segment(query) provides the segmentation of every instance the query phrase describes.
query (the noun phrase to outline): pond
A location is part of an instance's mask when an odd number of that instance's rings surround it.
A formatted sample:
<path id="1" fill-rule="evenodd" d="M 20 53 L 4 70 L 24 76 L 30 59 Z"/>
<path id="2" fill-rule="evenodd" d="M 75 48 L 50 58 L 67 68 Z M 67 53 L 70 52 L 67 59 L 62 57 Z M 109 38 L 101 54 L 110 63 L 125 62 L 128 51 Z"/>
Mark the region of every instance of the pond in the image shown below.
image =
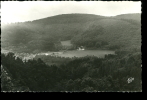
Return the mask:
<path id="1" fill-rule="evenodd" d="M 69 58 L 74 57 L 78 57 L 91 56 L 103 57 L 107 54 L 115 54 L 115 51 L 105 50 L 68 50 L 70 51 L 60 52 L 51 52 L 53 53 L 49 52 L 51 53 L 47 53 L 45 54 L 55 56 L 66 57 L 71 57 Z"/>

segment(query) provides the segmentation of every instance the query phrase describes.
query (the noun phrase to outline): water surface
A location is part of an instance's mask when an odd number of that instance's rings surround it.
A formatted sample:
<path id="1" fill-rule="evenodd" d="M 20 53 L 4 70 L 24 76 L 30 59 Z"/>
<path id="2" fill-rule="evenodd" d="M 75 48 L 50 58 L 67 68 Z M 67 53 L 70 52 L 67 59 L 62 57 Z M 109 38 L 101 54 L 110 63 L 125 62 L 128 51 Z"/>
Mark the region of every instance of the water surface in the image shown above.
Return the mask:
<path id="1" fill-rule="evenodd" d="M 103 57 L 107 54 L 115 54 L 115 51 L 105 50 L 80 50 L 82 51 L 76 50 L 69 50 L 71 51 L 61 52 L 59 54 L 55 54 L 55 55 L 63 57 L 78 57 L 91 56 Z"/>

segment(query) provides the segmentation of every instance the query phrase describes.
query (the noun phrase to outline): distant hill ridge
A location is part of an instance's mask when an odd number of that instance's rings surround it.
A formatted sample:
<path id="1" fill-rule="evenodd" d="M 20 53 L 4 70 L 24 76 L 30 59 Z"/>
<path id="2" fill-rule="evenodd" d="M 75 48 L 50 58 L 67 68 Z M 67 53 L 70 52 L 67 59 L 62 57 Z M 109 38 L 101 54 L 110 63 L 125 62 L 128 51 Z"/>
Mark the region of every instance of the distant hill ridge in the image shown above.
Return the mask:
<path id="1" fill-rule="evenodd" d="M 55 50 L 54 43 L 58 43 L 62 40 L 71 40 L 72 43 L 76 46 L 82 45 L 87 47 L 89 48 L 93 47 L 98 48 L 106 48 L 111 49 L 126 48 L 135 47 L 139 48 L 141 44 L 141 14 L 137 13 L 138 14 L 125 14 L 114 16 L 109 17 L 90 14 L 64 14 L 45 18 L 27 22 L 6 25 L 6 27 L 2 26 L 2 47 L 10 46 L 14 45 L 15 46 L 22 47 L 24 46 L 32 50 L 40 49 L 43 50 Z"/>

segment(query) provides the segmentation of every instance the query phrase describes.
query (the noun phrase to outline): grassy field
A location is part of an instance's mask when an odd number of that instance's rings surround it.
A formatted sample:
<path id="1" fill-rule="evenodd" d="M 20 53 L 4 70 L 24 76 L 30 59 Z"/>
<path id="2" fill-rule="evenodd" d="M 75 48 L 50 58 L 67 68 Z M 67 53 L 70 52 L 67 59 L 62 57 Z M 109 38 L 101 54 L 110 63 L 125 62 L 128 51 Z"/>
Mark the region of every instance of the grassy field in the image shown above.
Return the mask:
<path id="1" fill-rule="evenodd" d="M 71 41 L 69 40 L 65 41 L 61 41 L 61 44 L 64 46 L 72 46 Z"/>

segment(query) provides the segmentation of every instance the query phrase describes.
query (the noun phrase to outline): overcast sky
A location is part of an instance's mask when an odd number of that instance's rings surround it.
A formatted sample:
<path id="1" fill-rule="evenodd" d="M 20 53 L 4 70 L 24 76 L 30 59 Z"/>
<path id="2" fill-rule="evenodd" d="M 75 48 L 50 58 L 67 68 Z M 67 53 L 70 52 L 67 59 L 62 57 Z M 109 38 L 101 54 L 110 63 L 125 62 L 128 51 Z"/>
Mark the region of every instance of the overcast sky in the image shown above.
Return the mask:
<path id="1" fill-rule="evenodd" d="M 109 2 L 105 1 L 83 1 L 79 2 L 73 1 L 22 1 L 24 2 L 16 1 L 1 1 L 1 22 L 4 23 L 18 22 L 29 21 L 37 19 L 45 18 L 46 17 L 53 16 L 61 14 L 76 13 L 80 13 L 93 14 L 107 16 L 113 16 L 121 14 L 132 13 L 141 13 L 141 3 L 140 1 L 136 2 L 130 1 L 113 1 Z"/>

